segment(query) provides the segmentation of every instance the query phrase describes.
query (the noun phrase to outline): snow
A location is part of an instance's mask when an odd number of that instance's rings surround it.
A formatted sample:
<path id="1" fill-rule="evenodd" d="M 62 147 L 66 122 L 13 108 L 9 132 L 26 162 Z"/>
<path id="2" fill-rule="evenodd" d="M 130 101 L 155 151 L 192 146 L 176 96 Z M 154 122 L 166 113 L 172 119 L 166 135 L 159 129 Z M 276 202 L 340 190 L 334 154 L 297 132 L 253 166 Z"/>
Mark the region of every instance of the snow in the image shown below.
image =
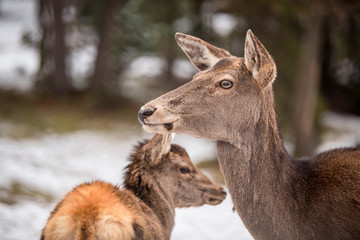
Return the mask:
<path id="1" fill-rule="evenodd" d="M 0 29 L 1 36 L 0 41 L 0 74 L 1 72 L 0 81 L 0 87 L 7 89 L 15 89 L 25 91 L 30 89 L 32 85 L 32 80 L 31 78 L 37 69 L 39 62 L 36 50 L 27 46 L 22 43 L 22 37 L 24 33 L 36 33 L 37 30 L 36 25 L 36 3 L 32 0 L 1 0 Z"/>
<path id="2" fill-rule="evenodd" d="M 52 206 L 48 204 L 44 204 L 33 202 L 24 202 L 11 206 L 0 203 L 0 239 L 5 240 L 9 240 L 40 239 L 39 229 L 43 228 L 45 221 L 44 219 L 47 219 L 50 211 L 52 210 Z"/>
<path id="3" fill-rule="evenodd" d="M 241 222 L 240 218 L 236 212 L 232 212 L 232 207 L 233 207 L 230 196 L 227 196 L 224 202 L 217 206 L 208 206 L 208 205 L 198 208 L 178 209 L 176 212 L 176 224 L 171 238 L 177 240 L 183 239 L 189 240 L 193 239 L 200 240 L 202 239 L 207 240 L 232 240 L 236 239 L 241 240 L 253 239 Z"/>
<path id="4" fill-rule="evenodd" d="M 317 152 L 321 152 L 327 150 L 335 148 L 349 147 L 353 147 L 360 144 L 360 117 L 356 116 L 338 114 L 333 112 L 325 112 L 322 116 L 322 123 L 323 127 L 327 128 L 327 131 L 322 135 L 323 140 L 322 144 L 316 149 Z"/>

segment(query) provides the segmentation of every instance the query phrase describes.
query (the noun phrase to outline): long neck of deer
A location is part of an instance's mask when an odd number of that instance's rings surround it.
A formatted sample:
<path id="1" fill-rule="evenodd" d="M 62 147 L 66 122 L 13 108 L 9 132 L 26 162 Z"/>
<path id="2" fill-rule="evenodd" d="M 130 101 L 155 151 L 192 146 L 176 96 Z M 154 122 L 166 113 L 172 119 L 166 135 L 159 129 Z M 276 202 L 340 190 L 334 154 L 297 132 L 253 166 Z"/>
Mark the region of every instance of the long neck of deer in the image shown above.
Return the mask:
<path id="1" fill-rule="evenodd" d="M 236 209 L 246 225 L 247 219 L 249 223 L 255 219 L 262 219 L 269 222 L 273 221 L 274 211 L 285 214 L 278 218 L 289 220 L 286 216 L 286 207 L 288 203 L 284 204 L 285 201 L 291 201 L 284 190 L 290 184 L 297 178 L 298 173 L 294 162 L 287 153 L 284 147 L 279 133 L 275 111 L 272 89 L 268 89 L 264 94 L 264 102 L 262 106 L 260 120 L 245 130 L 239 126 L 239 131 L 231 143 L 222 141 L 217 142 L 218 157 L 224 177 Z"/>
<path id="2" fill-rule="evenodd" d="M 159 181 L 156 179 L 154 179 L 154 183 L 149 191 L 149 195 L 148 193 L 146 197 L 145 195 L 142 200 L 154 211 L 155 215 L 159 218 L 160 222 L 163 227 L 163 232 L 165 236 L 165 239 L 169 239 L 174 225 L 175 212 L 175 208 L 172 201 L 170 196 L 166 192 Z"/>
<path id="3" fill-rule="evenodd" d="M 150 176 L 146 173 L 142 172 L 139 177 L 127 179 L 125 181 L 125 188 L 133 192 L 139 199 L 142 202 L 151 209 L 154 215 L 158 218 L 160 223 L 162 227 L 162 232 L 164 235 L 164 239 L 170 239 L 171 232 L 173 228 L 174 224 L 175 212 L 173 204 L 170 197 L 166 193 L 161 186 L 160 182 L 156 179 Z M 147 183 L 149 179 L 151 177 L 151 183 Z"/>

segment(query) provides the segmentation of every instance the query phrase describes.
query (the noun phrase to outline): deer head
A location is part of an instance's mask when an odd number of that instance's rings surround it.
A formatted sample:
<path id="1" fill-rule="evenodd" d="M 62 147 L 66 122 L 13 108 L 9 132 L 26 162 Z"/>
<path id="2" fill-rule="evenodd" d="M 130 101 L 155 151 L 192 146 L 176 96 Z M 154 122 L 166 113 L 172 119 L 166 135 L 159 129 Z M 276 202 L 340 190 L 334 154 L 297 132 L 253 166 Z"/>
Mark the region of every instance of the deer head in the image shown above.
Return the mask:
<path id="1" fill-rule="evenodd" d="M 149 132 L 168 133 L 172 132 L 183 133 L 197 137 L 230 142 L 239 135 L 239 131 L 246 131 L 254 125 L 259 119 L 262 107 L 268 101 L 273 101 L 266 98 L 267 92 L 272 92 L 272 83 L 276 76 L 276 66 L 270 55 L 260 41 L 248 30 L 245 41 L 244 58 L 234 57 L 224 50 L 216 47 L 198 38 L 180 33 L 175 34 L 176 41 L 194 65 L 200 72 L 195 75 L 191 81 L 176 89 L 167 93 L 144 105 L 140 110 L 138 115 L 144 129 Z"/>
<path id="2" fill-rule="evenodd" d="M 185 150 L 181 147 L 175 144 L 171 144 L 172 139 L 171 134 L 156 134 L 151 140 L 140 144 L 131 158 L 131 162 L 127 168 L 128 170 L 125 179 L 126 188 L 130 189 L 139 197 L 146 195 L 149 188 L 149 186 L 159 190 L 159 192 L 167 194 L 163 197 L 169 198 L 175 207 L 179 207 L 200 206 L 205 204 L 216 205 L 220 203 L 225 199 L 226 195 L 223 188 L 212 181 L 193 164 Z"/>

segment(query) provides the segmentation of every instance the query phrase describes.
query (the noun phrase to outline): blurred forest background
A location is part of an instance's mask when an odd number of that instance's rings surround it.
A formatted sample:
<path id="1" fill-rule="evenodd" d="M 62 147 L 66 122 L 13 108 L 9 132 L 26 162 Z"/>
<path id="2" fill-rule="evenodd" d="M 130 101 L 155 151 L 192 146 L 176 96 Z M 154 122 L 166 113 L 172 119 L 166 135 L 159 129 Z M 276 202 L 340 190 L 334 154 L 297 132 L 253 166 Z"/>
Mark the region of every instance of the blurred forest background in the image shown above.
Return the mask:
<path id="1" fill-rule="evenodd" d="M 30 127 L 19 133 L 9 131 L 6 124 L 1 125 L 1 134 L 25 136 L 39 130 L 67 131 L 79 128 L 106 127 L 117 121 L 136 121 L 136 112 L 143 103 L 190 80 L 195 71 L 175 42 L 174 33 L 178 31 L 197 36 L 229 51 L 236 56 L 243 56 L 244 39 L 246 30 L 251 28 L 273 56 L 278 66 L 278 77 L 274 87 L 280 123 L 285 139 L 294 144 L 294 152 L 298 155 L 311 154 L 320 140 L 319 115 L 326 110 L 360 116 L 360 2 L 355 0 L 316 0 L 276 1 L 254 0 L 250 1 L 212 0 L 103 0 L 36 0 L 36 8 L 24 11 L 34 10 L 36 18 L 35 27 L 29 28 L 24 27 L 20 39 L 13 40 L 36 53 L 36 57 L 28 57 L 31 67 L 21 66 L 21 53 L 14 62 L 19 62 L 0 77 L 0 122 L 20 123 Z M 2 0 L 0 4 L 0 21 L 13 18 L 2 7 L 7 1 Z M 2 36 L 6 38 L 7 32 L 1 32 Z M 0 53 L 8 46 L 1 46 Z M 11 61 L 3 58 L 2 62 Z"/>

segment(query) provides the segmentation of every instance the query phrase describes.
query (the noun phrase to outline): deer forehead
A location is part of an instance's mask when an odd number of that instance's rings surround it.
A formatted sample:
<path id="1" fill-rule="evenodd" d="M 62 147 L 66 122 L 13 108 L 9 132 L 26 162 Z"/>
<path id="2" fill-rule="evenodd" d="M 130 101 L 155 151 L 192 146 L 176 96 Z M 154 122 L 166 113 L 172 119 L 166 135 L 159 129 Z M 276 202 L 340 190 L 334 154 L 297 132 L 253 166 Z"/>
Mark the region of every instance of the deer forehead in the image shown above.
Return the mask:
<path id="1" fill-rule="evenodd" d="M 192 165 L 192 163 L 190 159 L 187 155 L 188 154 L 171 153 L 170 159 L 171 157 L 171 162 L 172 164 L 181 165 Z"/>
<path id="2" fill-rule="evenodd" d="M 245 62 L 243 58 L 231 57 L 227 57 L 229 58 L 224 58 L 220 60 L 211 68 L 207 70 L 201 71 L 194 75 L 193 80 L 201 79 L 205 78 L 209 79 L 209 78 L 217 80 L 220 78 L 224 78 L 228 77 L 228 79 L 235 79 L 239 72 L 240 72 L 245 68 Z"/>
<path id="3" fill-rule="evenodd" d="M 224 58 L 218 61 L 212 68 L 213 71 L 221 71 L 229 69 L 236 69 L 238 66 L 238 64 L 243 62 L 244 61 L 240 58 L 234 57 L 226 57 L 228 58 Z"/>

